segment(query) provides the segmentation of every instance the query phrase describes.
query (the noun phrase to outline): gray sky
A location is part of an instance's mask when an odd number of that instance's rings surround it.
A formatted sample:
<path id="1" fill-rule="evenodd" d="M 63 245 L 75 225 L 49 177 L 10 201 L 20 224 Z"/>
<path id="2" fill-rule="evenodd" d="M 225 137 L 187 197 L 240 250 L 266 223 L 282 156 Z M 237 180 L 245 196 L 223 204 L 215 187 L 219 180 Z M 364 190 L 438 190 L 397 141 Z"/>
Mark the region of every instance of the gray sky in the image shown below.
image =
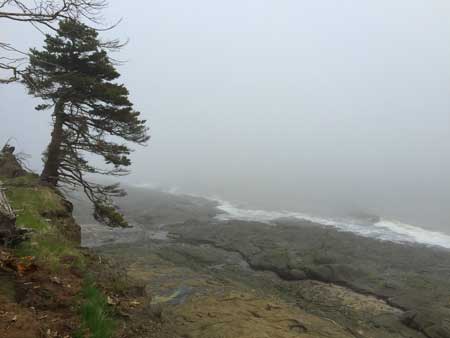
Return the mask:
<path id="1" fill-rule="evenodd" d="M 117 57 L 129 61 L 119 69 L 137 107 L 150 122 L 152 138 L 149 147 L 138 149 L 134 154 L 133 174 L 125 182 L 154 184 L 246 203 L 254 207 L 331 213 L 358 210 L 381 213 L 420 225 L 450 232 L 450 3 L 446 0 L 313 0 L 250 0 L 213 1 L 209 0 L 112 1 L 104 16 L 111 22 L 123 16 L 122 24 L 108 35 L 131 39 L 130 43 Z M 32 154 L 31 166 L 39 169 L 40 155 L 49 139 L 49 113 L 33 111 L 34 103 L 19 86 L 2 86 L 0 90 L 0 142 L 14 135 L 19 149 Z M 41 37 L 29 27 L 0 23 L 1 38 L 26 46 L 39 45 Z"/>

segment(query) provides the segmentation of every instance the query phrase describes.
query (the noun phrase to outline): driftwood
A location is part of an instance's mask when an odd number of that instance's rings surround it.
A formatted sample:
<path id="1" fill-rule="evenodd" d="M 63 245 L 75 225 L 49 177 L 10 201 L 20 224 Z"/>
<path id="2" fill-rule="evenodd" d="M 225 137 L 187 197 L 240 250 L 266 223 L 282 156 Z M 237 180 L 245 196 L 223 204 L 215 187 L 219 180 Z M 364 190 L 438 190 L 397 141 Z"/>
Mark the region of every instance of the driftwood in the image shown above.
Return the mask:
<path id="1" fill-rule="evenodd" d="M 24 239 L 27 231 L 23 229 L 18 229 L 16 226 L 16 215 L 7 198 L 5 192 L 5 186 L 0 179 L 0 245 L 12 245 L 17 243 Z M 15 148 L 7 144 L 0 150 L 0 177 L 7 178 L 14 178 L 20 176 L 25 175 L 26 171 L 22 167 L 20 161 L 14 154 Z"/>
<path id="2" fill-rule="evenodd" d="M 14 211 L 9 203 L 7 198 L 5 194 L 5 190 L 1 181 L 0 182 L 0 244 L 7 244 L 14 241 L 17 237 L 18 233 L 15 222 L 16 216 Z"/>
<path id="3" fill-rule="evenodd" d="M 4 189 L 3 184 L 0 180 L 0 213 L 10 219 L 15 220 L 16 215 L 15 215 L 14 211 L 10 205 L 6 196 L 4 192 L 5 192 L 5 187 Z"/>

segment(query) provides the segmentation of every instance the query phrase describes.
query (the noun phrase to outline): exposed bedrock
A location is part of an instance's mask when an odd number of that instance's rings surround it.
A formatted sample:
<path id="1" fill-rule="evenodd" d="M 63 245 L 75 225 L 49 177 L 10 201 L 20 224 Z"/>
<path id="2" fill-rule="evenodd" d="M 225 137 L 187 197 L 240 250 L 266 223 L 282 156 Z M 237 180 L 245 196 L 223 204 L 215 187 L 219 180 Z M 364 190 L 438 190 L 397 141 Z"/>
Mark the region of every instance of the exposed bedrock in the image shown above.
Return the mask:
<path id="1" fill-rule="evenodd" d="M 443 249 L 412 245 L 405 245 L 365 238 L 350 233 L 340 232 L 307 222 L 299 222 L 295 224 L 274 226 L 260 223 L 233 221 L 218 225 L 190 221 L 180 225 L 168 226 L 171 235 L 179 241 L 191 243 L 206 243 L 225 250 L 239 253 L 253 269 L 275 272 L 282 279 L 288 281 L 314 280 L 344 286 L 362 294 L 372 295 L 405 312 L 400 319 L 405 325 L 433 338 L 450 338 L 450 252 Z"/>

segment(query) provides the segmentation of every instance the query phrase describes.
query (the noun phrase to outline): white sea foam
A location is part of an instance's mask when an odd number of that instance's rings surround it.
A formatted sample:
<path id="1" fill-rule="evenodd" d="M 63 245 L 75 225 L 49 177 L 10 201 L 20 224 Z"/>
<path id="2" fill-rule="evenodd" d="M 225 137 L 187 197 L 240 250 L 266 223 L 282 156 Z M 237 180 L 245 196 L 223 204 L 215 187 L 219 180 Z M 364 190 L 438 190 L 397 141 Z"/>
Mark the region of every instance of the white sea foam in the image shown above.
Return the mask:
<path id="1" fill-rule="evenodd" d="M 254 221 L 266 223 L 272 223 L 277 220 L 285 218 L 290 218 L 300 220 L 305 220 L 327 226 L 333 227 L 339 230 L 351 232 L 366 237 L 375 238 L 381 240 L 403 243 L 418 243 L 431 246 L 438 246 L 450 249 L 450 236 L 439 232 L 430 231 L 413 225 L 407 224 L 392 220 L 380 219 L 377 223 L 369 224 L 361 221 L 324 218 L 309 215 L 304 213 L 283 211 L 271 211 L 239 208 L 228 202 L 218 200 L 219 205 L 217 208 L 224 212 L 216 216 L 216 219 L 223 221 L 232 220 Z"/>
<path id="2" fill-rule="evenodd" d="M 182 192 L 176 187 L 162 189 L 156 185 L 152 184 L 135 184 L 134 186 L 162 191 L 174 195 L 207 199 L 211 200 L 217 203 L 217 209 L 223 212 L 214 217 L 220 221 L 236 220 L 253 221 L 272 224 L 277 220 L 289 218 L 300 220 L 304 220 L 323 225 L 332 227 L 341 231 L 351 232 L 366 237 L 375 238 L 381 240 L 403 243 L 417 243 L 430 246 L 438 246 L 450 249 L 450 235 L 434 231 L 427 230 L 415 225 L 408 224 L 393 220 L 383 219 L 373 223 L 353 218 L 342 219 L 319 217 L 300 212 L 284 211 L 273 211 L 252 209 L 240 207 L 216 197 L 209 196 L 209 197 L 191 193 Z"/>

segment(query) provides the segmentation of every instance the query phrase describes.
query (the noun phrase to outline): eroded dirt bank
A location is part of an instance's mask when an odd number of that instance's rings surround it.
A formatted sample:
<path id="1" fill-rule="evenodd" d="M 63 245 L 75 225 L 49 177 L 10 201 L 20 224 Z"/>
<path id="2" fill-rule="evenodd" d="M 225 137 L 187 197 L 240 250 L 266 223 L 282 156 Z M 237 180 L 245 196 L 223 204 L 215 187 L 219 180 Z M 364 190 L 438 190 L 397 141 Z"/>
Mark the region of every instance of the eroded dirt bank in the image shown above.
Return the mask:
<path id="1" fill-rule="evenodd" d="M 149 310 L 149 296 L 145 293 L 143 285 L 131 279 L 113 264 L 87 250 L 80 247 L 80 228 L 72 216 L 72 204 L 56 189 L 41 185 L 37 176 L 22 170 L 12 154 L 5 155 L 0 152 L 0 176 L 3 206 L 7 205 L 13 217 L 7 217 L 8 223 L 1 223 L 0 230 L 0 338 L 110 338 L 114 337 L 131 338 L 141 334 L 149 338 L 159 324 L 152 320 L 152 314 Z M 0 212 L 4 213 L 5 207 Z"/>

